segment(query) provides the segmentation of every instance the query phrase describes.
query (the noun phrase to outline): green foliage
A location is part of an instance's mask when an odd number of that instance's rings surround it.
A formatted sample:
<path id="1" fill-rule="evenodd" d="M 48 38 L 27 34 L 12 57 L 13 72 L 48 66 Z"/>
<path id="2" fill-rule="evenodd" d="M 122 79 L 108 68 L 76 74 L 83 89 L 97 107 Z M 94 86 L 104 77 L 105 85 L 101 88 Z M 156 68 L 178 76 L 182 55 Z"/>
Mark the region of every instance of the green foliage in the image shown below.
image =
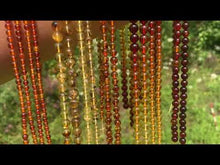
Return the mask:
<path id="1" fill-rule="evenodd" d="M 220 95 L 219 97 L 220 90 L 219 86 L 220 82 L 220 65 L 219 60 L 220 48 L 220 21 L 190 21 L 190 46 L 189 44 L 190 59 L 188 97 L 187 105 L 188 109 L 187 114 L 187 144 L 213 144 L 220 143 Z M 18 144 L 22 143 L 21 134 L 21 115 L 19 107 L 19 101 L 15 81 L 13 80 L 0 86 L 0 116 L 1 120 L 0 125 L 0 144 Z M 171 131 L 170 127 L 171 109 L 171 104 L 172 100 L 171 93 L 171 63 L 170 59 L 172 58 L 172 21 L 164 21 L 162 34 L 163 40 L 163 66 L 164 64 L 162 75 L 162 100 L 161 104 L 162 108 L 163 130 L 162 142 L 165 144 L 171 144 Z M 54 59 L 43 64 L 43 69 L 44 91 L 46 100 L 49 124 L 53 143 L 58 144 L 63 144 L 62 128 L 58 95 L 55 65 L 56 63 Z M 134 143 L 133 131 L 129 125 L 129 110 L 121 109 L 122 143 L 130 144 Z M 213 103 L 217 119 L 217 127 L 215 127 L 213 118 L 210 109 L 210 103 Z M 80 69 L 76 70 L 79 75 L 77 85 L 82 92 L 82 79 Z M 98 54 L 94 53 L 94 62 L 95 70 L 98 70 Z M 75 52 L 77 60 L 77 69 L 80 68 L 79 52 L 77 48 Z M 81 92 L 80 97 L 80 109 L 82 109 L 83 96 Z M 120 53 L 119 41 L 117 41 L 116 49 Z M 85 144 L 85 132 L 83 132 L 83 141 Z M 95 76 L 98 84 L 98 71 Z M 85 123 L 82 122 L 81 128 L 85 128 Z M 103 142 L 105 137 L 101 136 Z M 81 119 L 83 122 L 83 115 Z"/>

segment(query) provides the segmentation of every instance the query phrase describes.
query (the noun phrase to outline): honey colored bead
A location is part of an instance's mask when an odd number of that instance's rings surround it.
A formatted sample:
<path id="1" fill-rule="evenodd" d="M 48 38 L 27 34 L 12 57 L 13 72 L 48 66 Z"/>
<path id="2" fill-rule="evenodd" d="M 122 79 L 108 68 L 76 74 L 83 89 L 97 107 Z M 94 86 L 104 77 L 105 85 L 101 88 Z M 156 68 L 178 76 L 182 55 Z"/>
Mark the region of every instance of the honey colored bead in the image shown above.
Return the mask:
<path id="1" fill-rule="evenodd" d="M 52 35 L 52 39 L 53 38 L 55 42 L 61 42 L 63 39 L 63 37 L 62 33 L 58 32 L 54 32 Z"/>

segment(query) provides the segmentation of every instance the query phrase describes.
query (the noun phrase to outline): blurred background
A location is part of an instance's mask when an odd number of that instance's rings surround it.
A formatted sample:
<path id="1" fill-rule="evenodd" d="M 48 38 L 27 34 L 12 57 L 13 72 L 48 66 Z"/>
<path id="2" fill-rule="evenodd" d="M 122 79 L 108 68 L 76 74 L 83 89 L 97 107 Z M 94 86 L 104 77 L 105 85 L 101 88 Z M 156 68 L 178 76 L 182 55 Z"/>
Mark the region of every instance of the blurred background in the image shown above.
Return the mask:
<path id="1" fill-rule="evenodd" d="M 190 54 L 189 61 L 188 95 L 187 104 L 188 109 L 187 114 L 187 144 L 216 144 L 220 143 L 220 70 L 220 21 L 189 21 L 190 25 L 189 32 L 190 32 L 189 53 Z M 19 106 L 19 101 L 16 87 L 15 80 L 12 80 L 0 86 L 0 144 L 22 144 L 21 116 Z M 171 95 L 172 81 L 171 75 L 172 53 L 172 21 L 162 21 L 163 59 L 162 82 L 162 91 L 161 102 L 162 109 L 162 144 L 172 144 L 171 139 L 171 127 L 170 122 L 172 109 L 171 108 L 172 99 Z M 63 144 L 62 127 L 62 120 L 60 114 L 58 91 L 57 87 L 58 83 L 56 79 L 55 60 L 51 60 L 43 63 L 43 80 L 45 97 L 47 105 L 48 117 L 53 144 Z M 121 108 L 120 115 L 121 113 L 122 131 L 122 144 L 131 144 L 135 143 L 132 129 L 129 125 L 129 110 L 123 109 L 120 103 Z M 98 56 L 94 50 L 94 60 L 95 72 L 97 80 L 97 95 L 99 98 L 98 89 Z M 79 89 L 81 90 L 82 77 L 80 75 L 80 70 L 78 69 L 77 71 L 79 75 L 77 82 Z M 83 131 L 82 136 L 83 143 L 85 143 L 84 126 L 83 118 L 81 127 Z M 120 54 L 120 49 L 119 40 L 117 40 L 117 50 Z M 77 49 L 75 52 L 76 58 L 80 57 Z M 81 91 L 80 96 L 80 100 L 83 99 L 83 94 Z M 82 100 L 80 106 L 82 111 L 83 107 Z M 104 140 L 104 135 L 101 139 Z"/>

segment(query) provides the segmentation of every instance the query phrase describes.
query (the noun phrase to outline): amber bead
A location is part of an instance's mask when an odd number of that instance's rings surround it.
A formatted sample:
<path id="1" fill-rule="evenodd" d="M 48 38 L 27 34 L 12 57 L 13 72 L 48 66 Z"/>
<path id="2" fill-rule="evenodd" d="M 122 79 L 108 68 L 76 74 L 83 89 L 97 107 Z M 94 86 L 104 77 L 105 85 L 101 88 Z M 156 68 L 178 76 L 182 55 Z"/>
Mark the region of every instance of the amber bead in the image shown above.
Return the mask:
<path id="1" fill-rule="evenodd" d="M 106 117 L 105 122 L 106 120 L 106 138 L 107 144 L 112 144 L 113 136 L 112 138 L 111 121 L 111 115 L 112 117 L 111 111 L 111 107 L 110 90 L 109 86 L 110 82 L 109 71 L 109 67 L 108 60 L 109 62 L 108 55 L 108 49 L 107 34 L 107 28 L 106 21 L 101 21 L 101 29 L 103 42 L 102 49 L 102 55 L 104 59 L 103 64 L 104 64 L 103 69 L 104 67 L 104 82 L 105 100 Z"/>
<path id="2" fill-rule="evenodd" d="M 95 143 L 98 144 L 99 144 L 99 140 L 98 123 L 98 119 L 97 121 L 98 115 L 98 111 L 96 103 L 95 86 L 95 78 L 93 66 L 93 54 L 92 39 L 90 25 L 90 21 L 86 21 L 86 44 L 88 52 L 89 58 L 89 70 L 91 85 L 90 93 L 91 93 L 92 110 L 92 114 L 95 130 Z"/>
<path id="3" fill-rule="evenodd" d="M 30 72 L 31 82 L 33 90 L 35 103 L 36 112 L 37 120 L 38 132 L 39 136 L 39 140 L 41 144 L 44 144 L 43 131 L 41 119 L 40 110 L 40 102 L 39 95 L 37 91 L 37 87 L 36 84 L 37 78 L 35 77 L 36 73 L 34 68 L 33 61 L 35 61 L 33 57 L 32 47 L 31 42 L 31 38 L 30 34 L 31 32 L 30 25 L 31 25 L 29 21 L 23 21 L 24 25 L 25 33 L 25 37 L 27 44 L 28 49 L 29 65 L 31 71 Z M 28 81 L 24 81 L 24 85 L 28 85 Z"/>
<path id="4" fill-rule="evenodd" d="M 48 122 L 47 113 L 46 105 L 44 97 L 43 88 L 41 72 L 40 54 L 39 50 L 38 37 L 38 33 L 37 29 L 38 27 L 36 21 L 30 21 L 31 23 L 31 27 L 32 33 L 31 33 L 33 38 L 33 42 L 34 50 L 33 48 L 34 54 L 34 55 L 36 63 L 36 70 L 37 74 L 38 90 L 40 98 L 40 102 L 42 110 L 43 122 L 46 136 L 48 144 L 50 144 L 52 143 L 51 138 Z"/>
<path id="5" fill-rule="evenodd" d="M 110 25 L 111 41 L 111 54 L 112 72 L 111 76 L 112 74 L 113 92 L 113 101 L 112 101 L 114 106 L 113 109 L 114 113 L 115 131 L 115 135 L 116 141 L 115 139 L 115 144 L 119 144 L 121 143 L 121 139 L 120 130 L 121 130 L 120 125 L 120 120 L 119 107 L 118 102 L 119 104 L 119 97 L 118 99 L 119 94 L 119 90 L 117 76 L 117 71 L 116 73 L 117 68 L 117 64 L 118 60 L 116 56 L 115 57 L 116 52 L 115 47 L 115 32 L 114 21 L 110 21 Z M 128 100 L 127 98 L 125 102 Z M 126 86 L 125 87 L 126 89 Z"/>
<path id="6" fill-rule="evenodd" d="M 19 57 L 21 65 L 22 72 L 21 70 L 23 80 L 24 90 L 26 100 L 28 116 L 30 128 L 32 136 L 33 142 L 35 144 L 39 143 L 38 142 L 37 139 L 36 132 L 34 124 L 34 120 L 33 118 L 31 104 L 33 103 L 30 100 L 30 92 L 28 84 L 28 77 L 26 69 L 26 66 L 24 60 L 25 56 L 24 51 L 24 46 L 22 42 L 22 38 L 21 36 L 22 30 L 21 25 L 21 21 L 15 21 L 15 31 L 17 42 L 19 53 Z"/>
<path id="7" fill-rule="evenodd" d="M 83 87 L 84 105 L 84 118 L 86 125 L 86 132 L 87 138 L 86 136 L 87 142 L 87 144 L 90 144 L 91 142 L 91 108 L 89 105 L 89 94 L 88 89 L 89 91 L 88 84 L 88 78 L 87 71 L 88 69 L 86 63 L 86 56 L 87 58 L 85 51 L 85 40 L 86 40 L 84 28 L 84 22 L 82 21 L 77 21 L 77 27 L 76 29 L 78 38 L 78 43 L 80 54 L 80 58 L 81 66 L 83 81 Z"/>
<path id="8" fill-rule="evenodd" d="M 139 108 L 139 101 L 138 96 L 139 98 L 138 81 L 138 57 L 136 53 L 139 49 L 138 43 L 136 43 L 139 38 L 138 34 L 137 33 L 138 29 L 139 29 L 137 24 L 131 22 L 129 29 L 131 33 L 130 42 L 131 40 L 130 50 L 132 54 L 132 60 L 133 62 L 131 66 L 131 69 L 133 73 L 131 81 L 135 82 L 133 83 L 131 95 L 132 95 L 130 104 L 132 104 L 134 101 L 134 105 L 132 109 L 131 107 L 131 111 L 134 109 L 135 119 L 135 134 L 136 144 L 139 144 Z M 134 112 L 130 112 L 130 114 L 133 115 L 133 113 Z M 134 119 L 132 118 L 134 117 L 130 116 L 130 119 Z M 133 123 L 133 121 L 130 122 Z M 132 66 L 133 64 L 133 68 Z"/>
<path id="9" fill-rule="evenodd" d="M 16 60 L 15 52 L 13 42 L 13 36 L 12 34 L 13 26 L 11 21 L 5 21 L 5 25 L 7 37 L 8 43 L 10 50 L 10 54 L 12 62 L 12 64 L 16 81 L 19 97 L 20 102 L 20 106 L 22 121 L 22 132 L 23 144 L 29 144 L 27 132 L 27 125 L 25 109 L 24 101 L 24 97 L 22 91 L 21 80 L 20 75 L 18 70 L 18 66 Z"/>

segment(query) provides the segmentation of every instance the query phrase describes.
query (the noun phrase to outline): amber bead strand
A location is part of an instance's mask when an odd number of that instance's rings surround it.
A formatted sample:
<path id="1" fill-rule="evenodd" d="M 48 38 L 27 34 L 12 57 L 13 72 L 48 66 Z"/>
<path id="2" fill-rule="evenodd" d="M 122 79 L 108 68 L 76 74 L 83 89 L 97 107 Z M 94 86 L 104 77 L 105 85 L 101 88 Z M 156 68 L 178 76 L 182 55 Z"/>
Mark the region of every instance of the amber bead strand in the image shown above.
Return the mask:
<path id="1" fill-rule="evenodd" d="M 172 117 L 171 121 L 172 127 L 171 125 L 172 135 L 172 140 L 173 142 L 177 142 L 178 140 L 178 126 L 177 119 L 178 121 L 179 103 L 179 80 L 178 82 L 179 76 L 179 66 L 180 48 L 180 38 L 181 34 L 180 29 L 181 29 L 181 25 L 180 21 L 174 21 L 173 24 L 173 34 L 174 32 L 173 39 L 174 37 L 173 44 L 174 44 L 173 51 L 174 49 L 173 56 L 173 68 L 172 79 L 173 81 L 172 86 L 173 84 L 172 91 L 172 95 L 173 99 L 172 106 L 173 104 L 172 113 Z"/>
<path id="2" fill-rule="evenodd" d="M 138 53 L 139 47 L 137 43 L 138 39 L 139 41 L 139 36 L 137 34 L 138 29 L 138 25 L 135 23 L 138 21 L 131 21 L 131 24 L 129 29 L 131 33 L 132 33 L 130 38 L 131 42 L 132 42 L 130 46 L 130 51 L 131 49 L 132 55 L 133 65 L 131 66 L 133 69 L 133 73 L 132 77 L 133 83 L 133 90 L 132 95 L 133 93 L 133 98 L 134 100 L 130 101 L 134 104 L 135 120 L 135 134 L 136 144 L 139 144 L 139 137 L 140 139 L 139 130 L 139 97 L 138 80 Z"/>
<path id="3" fill-rule="evenodd" d="M 101 133 L 105 134 L 104 133 L 105 130 L 104 125 L 104 117 L 105 101 L 105 85 L 104 68 L 103 57 L 102 53 L 103 49 L 102 51 L 101 41 L 99 41 L 98 44 L 98 50 L 99 66 L 99 85 L 100 101 L 100 111 L 101 127 Z"/>
<path id="4" fill-rule="evenodd" d="M 71 22 L 69 21 L 64 21 L 64 27 L 66 36 L 65 37 L 66 50 L 65 53 L 67 54 L 66 65 L 68 67 L 67 71 L 68 79 L 68 89 L 69 107 L 71 116 L 74 138 L 74 143 L 76 144 L 80 144 L 81 142 L 81 136 L 80 121 L 79 102 L 78 98 L 79 94 L 79 93 L 76 87 L 76 80 L 77 76 L 76 72 L 74 68 L 76 62 L 75 58 L 73 54 L 72 47 L 72 37 L 73 27 L 71 27 Z"/>
<path id="5" fill-rule="evenodd" d="M 93 57 L 92 50 L 92 41 L 91 34 L 90 25 L 89 21 L 86 21 L 86 35 L 87 47 L 89 58 L 89 62 L 91 83 L 92 102 L 92 108 L 95 130 L 95 143 L 98 144 L 99 144 L 99 140 L 98 125 L 98 110 L 96 104 L 95 87 L 96 86 L 95 83 L 95 78 L 93 68 L 93 59 L 92 55 Z"/>
<path id="6" fill-rule="evenodd" d="M 5 21 L 6 35 L 7 33 L 8 46 L 10 49 L 10 54 L 11 56 L 14 73 L 16 80 L 17 87 L 19 96 L 20 104 L 21 113 L 22 119 L 22 131 L 23 135 L 22 136 L 23 140 L 23 144 L 29 144 L 28 137 L 27 127 L 27 123 L 26 116 L 27 116 L 25 106 L 24 98 L 22 88 L 22 84 L 19 72 L 19 70 L 16 57 L 15 50 L 14 41 L 12 32 L 13 26 L 11 21 Z"/>
<path id="7" fill-rule="evenodd" d="M 131 52 L 130 47 L 130 46 L 132 43 L 130 39 L 130 38 L 132 34 L 130 30 L 130 28 L 132 24 L 130 24 L 129 29 L 130 35 L 128 32 L 128 48 L 130 55 L 129 54 L 130 61 L 129 68 L 130 66 L 129 71 L 129 96 L 130 94 L 129 102 L 130 112 L 129 110 L 130 116 L 130 126 L 133 127 L 134 123 L 134 102 L 133 104 L 134 100 L 133 91 L 134 87 L 133 76 L 133 52 Z"/>
<path id="8" fill-rule="evenodd" d="M 151 140 L 152 144 L 155 144 L 155 99 L 154 101 L 155 95 L 155 21 L 150 21 L 149 24 L 150 30 L 149 28 L 150 36 L 149 50 L 150 56 L 150 89 L 150 104 L 151 128 Z"/>
<path id="9" fill-rule="evenodd" d="M 147 24 L 146 26 L 147 21 L 140 21 L 141 24 L 140 29 L 140 41 L 141 45 L 140 50 L 141 48 L 142 62 L 142 88 L 143 98 L 142 98 L 144 114 L 144 143 L 147 144 L 148 144 L 148 102 L 149 104 L 148 95 L 148 84 L 147 67 L 147 49 L 148 49 L 146 45 L 147 41 Z"/>
<path id="10" fill-rule="evenodd" d="M 77 25 L 78 39 L 80 52 L 82 69 L 83 81 L 84 95 L 85 107 L 85 115 L 84 120 L 86 121 L 87 133 L 87 144 L 90 144 L 91 142 L 91 138 L 90 121 L 90 109 L 88 100 L 88 96 L 87 81 L 86 72 L 85 55 L 85 37 L 84 35 L 82 21 L 77 21 Z"/>
<path id="11" fill-rule="evenodd" d="M 109 69 L 109 65 L 108 50 L 107 33 L 107 28 L 106 21 L 101 21 L 102 38 L 103 40 L 103 59 L 104 67 L 103 65 L 104 70 L 105 90 L 105 102 L 106 116 L 105 120 L 106 124 L 106 136 L 107 144 L 112 144 L 113 139 L 112 134 L 112 129 L 111 125 L 112 121 L 111 116 L 112 118 L 111 107 L 110 89 L 110 84 Z"/>
<path id="12" fill-rule="evenodd" d="M 113 102 L 112 100 L 113 106 L 114 115 L 115 131 L 115 144 L 121 144 L 121 127 L 120 116 L 119 109 L 120 111 L 119 104 L 119 91 L 118 80 L 117 76 L 118 76 L 117 72 L 117 68 L 118 58 L 116 57 L 117 53 L 115 46 L 115 25 L 114 21 L 110 21 L 110 27 L 111 41 L 110 46 L 111 44 L 111 59 L 110 59 L 112 66 L 111 64 L 111 68 L 112 74 L 111 72 L 113 88 Z"/>
<path id="13" fill-rule="evenodd" d="M 185 113 L 187 109 L 186 107 L 187 101 L 186 103 L 187 95 L 187 86 L 188 82 L 187 80 L 188 76 L 187 71 L 188 73 L 188 66 L 187 68 L 188 60 L 188 54 L 187 49 L 188 51 L 188 45 L 187 45 L 189 41 L 188 37 L 189 33 L 188 29 L 189 25 L 190 24 L 186 21 L 185 20 L 182 24 L 182 30 L 183 28 L 182 36 L 183 34 L 182 42 L 182 46 L 181 48 L 182 52 L 181 56 L 182 58 L 181 65 L 182 63 L 181 72 L 182 70 L 181 79 L 182 77 L 180 92 L 181 92 L 180 97 L 180 112 L 179 116 L 180 118 L 179 122 L 180 126 L 180 138 L 179 140 L 180 144 L 185 144 L 186 142 L 186 122 L 185 117 L 186 119 L 186 113 Z"/>
<path id="14" fill-rule="evenodd" d="M 22 40 L 21 22 L 19 21 L 14 21 L 15 23 L 15 32 L 18 46 L 19 50 L 19 57 L 22 70 L 22 75 L 24 87 L 25 93 L 26 102 L 27 106 L 28 116 L 30 127 L 31 132 L 33 140 L 33 143 L 36 144 L 38 143 L 36 134 L 36 130 L 35 129 L 33 117 L 31 107 L 31 101 L 29 87 L 28 77 L 25 64 L 25 57 L 23 45 Z"/>
<path id="15" fill-rule="evenodd" d="M 127 55 L 126 57 L 125 39 L 125 29 L 121 29 L 120 32 L 120 46 L 122 58 L 122 69 L 121 76 L 122 80 L 121 83 L 122 81 L 122 86 L 121 88 L 123 92 L 122 91 L 122 95 L 123 99 L 122 98 L 123 104 L 123 108 L 127 109 L 129 108 L 128 93 L 127 75 L 126 59 Z"/>
<path id="16" fill-rule="evenodd" d="M 66 67 L 64 63 L 64 55 L 62 51 L 62 47 L 63 36 L 60 30 L 61 29 L 60 25 L 56 22 L 53 22 L 52 25 L 53 30 L 52 37 L 56 43 L 55 45 L 57 53 L 56 54 L 57 66 L 58 72 L 57 76 L 59 83 L 59 88 L 60 102 L 60 106 L 63 119 L 63 128 L 64 144 L 70 144 L 70 133 L 68 115 L 67 105 L 66 90 L 66 83 L 65 85 L 66 79 L 66 75 L 65 70 L 66 72 Z"/>
<path id="17" fill-rule="evenodd" d="M 31 33 L 30 29 L 30 25 L 29 21 L 23 21 L 25 34 L 25 37 L 27 45 L 29 60 L 30 74 L 32 86 L 34 97 L 36 111 L 37 123 L 38 128 L 39 140 L 41 144 L 44 144 L 43 128 L 42 127 L 41 116 L 39 100 L 39 96 L 37 91 L 36 80 L 35 74 L 36 75 L 35 71 L 35 67 L 33 58 L 33 54 L 32 50 L 31 41 L 30 33 Z"/>
<path id="18" fill-rule="evenodd" d="M 157 136 L 158 144 L 161 144 L 161 125 L 161 79 L 162 61 L 162 56 L 161 49 L 162 51 L 161 45 L 162 47 L 161 35 L 161 21 L 156 21 L 156 41 L 155 39 L 156 47 L 156 79 L 156 83 L 155 98 L 156 104 L 157 122 Z"/>
<path id="19" fill-rule="evenodd" d="M 43 118 L 43 122 L 45 131 L 45 134 L 47 139 L 47 143 L 50 144 L 52 143 L 51 138 L 48 122 L 47 112 L 46 105 L 44 97 L 43 87 L 42 80 L 41 71 L 40 54 L 39 48 L 38 37 L 37 25 L 36 21 L 30 21 L 31 27 L 32 32 L 31 32 L 33 40 L 33 56 L 35 60 L 36 65 L 37 81 L 37 85 L 38 93 L 40 97 L 40 103 L 42 111 L 41 112 Z"/>

